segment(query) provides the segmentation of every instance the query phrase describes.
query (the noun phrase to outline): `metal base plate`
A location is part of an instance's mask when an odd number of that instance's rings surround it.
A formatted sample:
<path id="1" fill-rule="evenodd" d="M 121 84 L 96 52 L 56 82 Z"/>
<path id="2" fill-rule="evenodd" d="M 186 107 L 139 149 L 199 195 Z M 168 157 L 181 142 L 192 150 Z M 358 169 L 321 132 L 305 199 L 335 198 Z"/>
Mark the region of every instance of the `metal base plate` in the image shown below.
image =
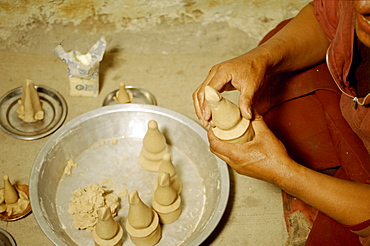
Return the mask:
<path id="1" fill-rule="evenodd" d="M 157 105 L 157 103 L 156 99 L 153 94 L 150 93 L 150 92 L 140 88 L 132 86 L 125 86 L 125 88 L 128 93 L 132 93 L 133 97 L 131 103 L 140 104 L 144 104 Z M 113 97 L 115 96 L 118 89 L 117 89 L 108 94 L 103 102 L 103 106 L 105 106 L 117 104 Z"/>
<path id="2" fill-rule="evenodd" d="M 6 231 L 0 228 L 0 245 L 9 246 L 16 246 L 16 243 L 12 236 Z"/>
<path id="3" fill-rule="evenodd" d="M 35 86 L 42 104 L 45 115 L 43 120 L 32 123 L 27 123 L 20 119 L 16 111 L 18 108 L 18 100 L 21 99 L 23 87 L 19 87 L 10 91 L 0 98 L 0 129 L 7 134 L 16 138 L 26 140 L 32 140 L 44 137 L 56 131 L 63 123 L 67 114 L 67 106 L 63 97 L 58 93 L 48 88 L 41 86 Z"/>
<path id="4" fill-rule="evenodd" d="M 0 220 L 5 221 L 14 221 L 22 218 L 26 216 L 32 211 L 30 203 L 25 210 L 22 213 L 18 214 L 8 215 L 8 213 L 6 212 L 0 213 Z M 29 199 L 29 189 L 28 185 L 24 184 L 14 184 L 14 186 L 18 192 L 21 191 L 23 191 L 27 196 Z M 5 188 L 0 188 L 3 189 Z"/>

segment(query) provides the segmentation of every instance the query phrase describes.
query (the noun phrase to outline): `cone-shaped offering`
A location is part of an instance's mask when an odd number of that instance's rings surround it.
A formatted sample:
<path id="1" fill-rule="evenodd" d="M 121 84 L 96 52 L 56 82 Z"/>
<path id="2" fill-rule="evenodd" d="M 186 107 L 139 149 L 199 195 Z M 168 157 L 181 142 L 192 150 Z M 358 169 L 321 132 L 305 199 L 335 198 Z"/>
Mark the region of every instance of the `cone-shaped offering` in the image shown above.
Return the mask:
<path id="1" fill-rule="evenodd" d="M 126 229 L 129 235 L 131 240 L 135 245 L 140 246 L 149 246 L 157 244 L 161 238 L 162 234 L 161 227 L 159 223 L 159 217 L 157 213 L 150 208 L 145 204 L 144 204 L 139 196 L 138 192 L 134 190 L 130 192 L 128 198 L 129 206 L 129 210 L 126 223 Z"/>
<path id="2" fill-rule="evenodd" d="M 13 204 L 17 203 L 17 202 L 19 198 L 18 193 L 14 186 L 11 183 L 9 179 L 8 175 L 4 175 L 3 177 L 4 183 L 4 197 L 5 203 L 9 205 L 9 204 Z"/>
<path id="3" fill-rule="evenodd" d="M 28 186 L 19 184 L 15 185 L 11 183 L 8 175 L 3 175 L 4 184 L 4 188 L 0 190 L 0 206 L 1 220 L 12 221 L 20 218 L 26 215 L 31 211 L 30 204 L 27 192 L 28 192 Z"/>
<path id="4" fill-rule="evenodd" d="M 158 173 L 165 173 L 163 172 L 169 173 L 170 177 L 170 181 L 171 185 L 175 191 L 179 194 L 181 193 L 182 189 L 182 183 L 176 172 L 175 166 L 174 165 L 171 159 L 171 155 L 168 153 L 167 153 L 163 155 L 162 162 L 159 168 Z M 154 190 L 157 188 L 159 180 L 160 175 L 157 176 L 159 177 L 155 180 L 154 189 Z"/>
<path id="5" fill-rule="evenodd" d="M 115 96 L 113 97 L 116 102 L 119 103 L 123 104 L 124 103 L 129 103 L 131 102 L 133 97 L 132 93 L 128 93 L 125 88 L 125 83 L 123 82 L 122 81 L 119 85 L 119 90 L 117 91 Z"/>
<path id="6" fill-rule="evenodd" d="M 212 114 L 212 120 L 214 127 L 212 129 L 215 135 L 222 140 L 233 143 L 242 143 L 253 140 L 254 135 L 254 131 L 249 121 L 242 117 L 239 109 L 237 105 L 226 99 L 222 97 L 220 93 L 212 87 L 206 85 L 205 92 L 205 98 L 209 103 Z"/>
<path id="7" fill-rule="evenodd" d="M 123 233 L 123 229 L 120 224 L 113 219 L 110 208 L 105 206 L 98 209 L 97 212 L 98 216 L 98 220 L 96 225 L 92 233 L 95 244 L 95 246 L 120 246 L 124 243 L 122 241 Z"/>
<path id="8" fill-rule="evenodd" d="M 142 167 L 148 171 L 157 172 L 162 161 L 164 154 L 170 153 L 165 137 L 162 132 L 158 129 L 158 125 L 156 121 L 150 120 L 148 123 L 148 129 L 145 135 L 143 141 L 143 146 L 139 156 L 139 162 Z"/>
<path id="9" fill-rule="evenodd" d="M 182 210 L 181 205 L 181 197 L 172 187 L 170 183 L 170 177 L 169 173 L 159 173 L 159 183 L 157 188 L 152 199 L 152 205 L 153 209 L 157 212 L 160 218 L 160 222 L 164 224 L 168 224 L 176 221 L 181 214 Z"/>
<path id="10" fill-rule="evenodd" d="M 18 100 L 18 110 L 17 108 L 18 117 L 24 121 L 25 122 L 30 123 L 38 121 L 43 119 L 44 117 L 44 112 L 42 108 L 42 104 L 32 81 L 32 80 L 27 79 L 24 84 L 23 86 L 22 95 L 20 100 Z"/>

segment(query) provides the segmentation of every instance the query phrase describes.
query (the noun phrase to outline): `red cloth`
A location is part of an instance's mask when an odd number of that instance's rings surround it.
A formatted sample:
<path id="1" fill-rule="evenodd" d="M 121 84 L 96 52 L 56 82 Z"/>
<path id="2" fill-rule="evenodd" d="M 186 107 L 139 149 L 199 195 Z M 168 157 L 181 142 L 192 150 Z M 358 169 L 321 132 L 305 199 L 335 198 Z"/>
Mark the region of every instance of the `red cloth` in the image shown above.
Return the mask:
<path id="1" fill-rule="evenodd" d="M 340 83 L 335 83 L 325 63 L 300 71 L 276 75 L 269 78 L 268 87 L 263 88 L 257 93 L 254 104 L 258 112 L 262 114 L 268 126 L 285 145 L 291 157 L 299 163 L 315 170 L 322 171 L 327 169 L 340 168 L 334 176 L 341 178 L 370 184 L 370 155 L 363 142 L 350 126 L 344 117 L 339 106 L 341 98 L 341 90 L 350 95 L 353 91 L 348 82 L 341 78 L 348 76 L 352 55 L 353 24 L 350 30 L 346 22 L 352 23 L 353 8 L 347 5 L 352 1 L 334 1 L 314 1 L 315 12 L 328 38 L 332 42 L 328 57 L 334 59 L 333 52 L 337 52 L 339 61 L 329 62 L 334 65 L 335 71 L 334 76 Z M 306 245 L 334 245 L 361 245 L 358 235 L 351 232 L 355 229 L 340 224 L 326 215 L 319 213 L 315 220 Z M 280 24 L 260 42 L 263 43 L 284 26 L 289 20 Z M 343 19 L 338 19 L 338 13 L 342 14 Z M 341 31 L 337 31 L 338 26 L 345 28 Z M 315 216 L 306 213 L 309 219 Z M 343 49 L 350 44 L 350 50 Z M 364 245 L 366 238 L 361 241 Z M 361 227 L 361 231 L 367 229 Z"/>
<path id="2" fill-rule="evenodd" d="M 347 0 L 336 0 L 330 1 L 320 0 L 316 0 L 311 3 L 314 5 L 315 14 L 322 28 L 331 44 L 327 52 L 327 64 L 334 79 L 338 86 L 348 98 L 343 100 L 347 102 L 350 99 L 358 100 L 362 104 L 370 106 L 370 93 L 364 97 L 359 97 L 356 93 L 356 88 L 352 87 L 348 80 L 348 76 L 350 71 L 353 57 L 354 57 L 353 52 L 355 30 L 354 32 L 355 18 L 355 13 L 352 2 Z M 344 116 L 354 130 L 363 141 L 369 152 L 370 152 L 370 124 L 364 124 L 360 126 L 351 121 L 358 119 L 363 119 L 365 110 L 370 111 L 369 107 L 360 106 L 353 108 L 351 103 L 350 108 L 347 103 L 347 107 L 341 106 L 342 111 Z M 370 121 L 363 121 L 368 123 Z"/>

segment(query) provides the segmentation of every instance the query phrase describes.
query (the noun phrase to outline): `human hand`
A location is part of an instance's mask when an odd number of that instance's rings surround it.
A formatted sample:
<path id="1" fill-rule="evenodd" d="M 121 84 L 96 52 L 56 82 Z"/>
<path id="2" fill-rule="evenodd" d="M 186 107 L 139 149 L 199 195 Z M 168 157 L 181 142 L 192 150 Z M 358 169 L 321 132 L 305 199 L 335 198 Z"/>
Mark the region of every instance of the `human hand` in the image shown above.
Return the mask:
<path id="1" fill-rule="evenodd" d="M 241 144 L 234 144 L 223 141 L 217 138 L 213 133 L 212 128 L 208 129 L 208 137 L 211 151 L 220 158 L 230 165 L 237 173 L 262 180 L 273 183 L 278 185 L 293 172 L 290 171 L 296 164 L 289 156 L 284 146 L 269 129 L 263 120 L 261 116 L 254 112 L 254 118 L 251 123 L 255 133 L 254 139 L 248 142 Z"/>
<path id="2" fill-rule="evenodd" d="M 211 113 L 207 101 L 205 100 L 204 89 L 208 85 L 214 88 L 220 92 L 227 90 L 231 90 L 236 89 L 240 91 L 239 104 L 242 116 L 247 119 L 252 119 L 252 112 L 251 107 L 253 96 L 260 86 L 265 76 L 267 65 L 267 57 L 257 48 L 243 55 L 213 66 L 205 80 L 195 91 L 192 96 L 195 110 L 197 116 L 202 122 L 203 126 L 207 126 L 211 118 Z"/>

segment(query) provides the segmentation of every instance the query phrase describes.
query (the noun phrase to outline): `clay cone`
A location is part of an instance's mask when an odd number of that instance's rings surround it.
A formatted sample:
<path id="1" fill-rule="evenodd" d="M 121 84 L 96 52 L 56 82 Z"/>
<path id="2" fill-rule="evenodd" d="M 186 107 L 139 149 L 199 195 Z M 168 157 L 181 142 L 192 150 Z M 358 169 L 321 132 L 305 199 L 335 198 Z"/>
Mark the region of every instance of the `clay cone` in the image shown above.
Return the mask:
<path id="1" fill-rule="evenodd" d="M 126 223 L 126 229 L 129 235 L 132 242 L 137 246 L 154 245 L 158 243 L 162 235 L 158 214 L 141 201 L 137 191 L 131 191 L 128 196 L 129 206 L 129 210 Z"/>
<path id="2" fill-rule="evenodd" d="M 123 230 L 119 223 L 114 220 L 112 216 L 111 211 L 109 207 L 100 207 L 97 212 L 98 216 L 98 220 L 96 226 L 94 227 L 93 234 L 94 241 L 96 246 L 121 246 L 122 244 Z"/>
<path id="3" fill-rule="evenodd" d="M 162 162 L 159 168 L 158 173 L 165 173 L 163 172 L 169 173 L 170 177 L 170 181 L 171 185 L 175 191 L 179 194 L 181 193 L 182 189 L 182 183 L 176 172 L 176 170 L 171 158 L 171 154 L 167 153 L 163 156 L 162 161 Z M 161 175 L 158 175 L 158 177 L 155 182 L 154 186 L 154 190 L 157 188 L 159 180 L 159 176 Z"/>
<path id="4" fill-rule="evenodd" d="M 139 162 L 142 167 L 148 171 L 157 172 L 162 161 L 163 155 L 170 152 L 166 142 L 165 136 L 162 133 L 158 128 L 158 125 L 156 121 L 152 120 L 148 122 L 148 128 L 143 140 L 143 146 L 139 156 Z"/>
<path id="5" fill-rule="evenodd" d="M 4 175 L 3 177 L 4 183 L 4 195 L 5 203 L 8 204 L 12 204 L 17 203 L 17 202 L 19 198 L 18 193 L 14 186 L 11 183 L 9 179 L 8 175 Z"/>
<path id="6" fill-rule="evenodd" d="M 251 140 L 254 136 L 254 131 L 249 121 L 242 117 L 239 109 L 237 105 L 226 99 L 222 97 L 220 93 L 212 87 L 206 85 L 205 92 L 205 97 L 209 104 L 212 114 L 212 122 L 214 126 L 212 129 L 215 135 L 222 140 L 233 143 L 243 143 Z"/>
<path id="7" fill-rule="evenodd" d="M 119 90 L 117 91 L 115 96 L 113 97 L 116 102 L 119 103 L 129 103 L 131 102 L 133 97 L 132 93 L 128 93 L 125 88 L 125 83 L 123 82 L 122 81 L 119 85 Z"/>
<path id="8" fill-rule="evenodd" d="M 35 122 L 44 118 L 44 113 L 40 99 L 32 81 L 28 79 L 27 79 L 23 86 L 22 94 L 21 98 L 18 102 L 18 108 L 17 112 L 19 118 L 28 123 Z"/>
<path id="9" fill-rule="evenodd" d="M 172 187 L 170 183 L 170 177 L 169 173 L 159 173 L 159 181 L 158 186 L 156 190 L 152 199 L 152 205 L 153 209 L 157 212 L 160 218 L 160 222 L 164 224 L 168 224 L 176 221 L 181 214 L 182 210 L 181 205 L 181 197 Z"/>

